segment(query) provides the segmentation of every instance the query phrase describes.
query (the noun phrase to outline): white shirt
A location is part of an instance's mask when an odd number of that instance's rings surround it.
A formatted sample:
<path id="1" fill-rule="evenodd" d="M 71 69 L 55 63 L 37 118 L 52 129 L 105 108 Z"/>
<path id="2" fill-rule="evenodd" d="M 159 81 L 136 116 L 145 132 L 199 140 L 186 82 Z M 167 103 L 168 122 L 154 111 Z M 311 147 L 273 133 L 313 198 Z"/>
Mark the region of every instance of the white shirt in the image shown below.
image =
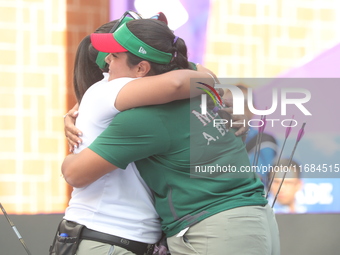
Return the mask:
<path id="1" fill-rule="evenodd" d="M 154 208 L 154 202 L 152 193 L 141 177 L 134 163 L 130 163 L 125 170 L 117 169 L 105 175 L 96 181 L 86 187 L 73 189 L 72 196 L 64 218 L 84 225 L 90 229 L 129 239 L 146 243 L 154 243 L 158 241 L 161 235 L 161 231 L 159 217 Z M 92 142 L 110 123 L 114 117 L 119 111 L 114 107 L 114 103 L 119 92 L 124 85 L 134 78 L 120 78 L 108 82 L 108 74 L 104 73 L 104 79 L 91 86 L 86 92 L 83 97 L 79 109 L 79 114 L 76 123 L 77 128 L 81 129 L 83 134 L 82 138 L 83 142 L 75 152 L 78 153 L 85 148 L 89 146 Z"/>

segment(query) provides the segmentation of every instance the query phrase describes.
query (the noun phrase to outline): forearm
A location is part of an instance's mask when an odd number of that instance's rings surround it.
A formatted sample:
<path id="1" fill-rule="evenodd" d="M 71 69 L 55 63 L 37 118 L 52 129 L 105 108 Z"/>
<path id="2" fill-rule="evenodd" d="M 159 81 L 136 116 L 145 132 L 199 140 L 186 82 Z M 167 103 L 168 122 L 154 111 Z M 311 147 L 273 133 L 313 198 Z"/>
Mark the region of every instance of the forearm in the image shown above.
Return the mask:
<path id="1" fill-rule="evenodd" d="M 62 165 L 62 173 L 67 183 L 74 187 L 79 188 L 83 187 L 90 184 L 106 174 L 118 168 L 113 165 L 88 148 L 87 148 L 78 154 L 71 154 L 66 157 Z"/>
<path id="2" fill-rule="evenodd" d="M 211 75 L 204 71 L 182 70 L 177 70 L 159 75 L 141 78 L 130 82 L 123 87 L 117 97 L 115 104 L 116 108 L 121 111 L 132 108 L 141 106 L 162 104 L 177 100 L 179 100 L 197 96 L 204 92 L 196 87 L 204 87 L 202 84 L 196 83 L 191 84 L 191 81 L 195 80 L 203 82 L 211 86 L 214 86 L 215 82 Z"/>

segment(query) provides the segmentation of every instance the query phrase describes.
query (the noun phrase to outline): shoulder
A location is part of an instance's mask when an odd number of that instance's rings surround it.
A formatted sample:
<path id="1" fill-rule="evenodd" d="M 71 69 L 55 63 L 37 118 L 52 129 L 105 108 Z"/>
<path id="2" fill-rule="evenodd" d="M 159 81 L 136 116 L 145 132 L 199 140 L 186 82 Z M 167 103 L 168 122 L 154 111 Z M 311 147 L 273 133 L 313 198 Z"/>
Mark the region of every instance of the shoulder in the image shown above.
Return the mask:
<path id="1" fill-rule="evenodd" d="M 109 89 L 119 90 L 128 83 L 138 78 L 134 78 L 122 77 L 124 78 L 119 78 L 106 82 L 106 88 Z"/>
<path id="2" fill-rule="evenodd" d="M 98 95 L 99 98 L 108 98 L 112 99 L 112 102 L 114 97 L 118 94 L 122 87 L 123 87 L 129 82 L 135 79 L 136 78 L 120 78 L 109 81 L 105 78 L 91 86 L 86 92 L 92 96 Z"/>
<path id="3" fill-rule="evenodd" d="M 138 78 L 123 77 L 122 78 L 118 78 L 107 82 L 110 84 L 116 84 L 116 85 L 120 84 L 124 84 L 124 85 L 129 82 L 134 80 Z"/>

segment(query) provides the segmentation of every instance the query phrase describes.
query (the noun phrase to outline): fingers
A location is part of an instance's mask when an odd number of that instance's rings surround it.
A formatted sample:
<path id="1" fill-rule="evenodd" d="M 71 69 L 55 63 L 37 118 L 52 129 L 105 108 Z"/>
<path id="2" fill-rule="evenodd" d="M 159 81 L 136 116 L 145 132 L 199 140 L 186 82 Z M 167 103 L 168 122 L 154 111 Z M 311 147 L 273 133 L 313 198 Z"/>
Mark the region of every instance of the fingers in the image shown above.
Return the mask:
<path id="1" fill-rule="evenodd" d="M 231 107 L 225 107 L 227 108 L 223 108 L 223 110 L 230 114 L 233 120 L 234 120 L 235 116 L 233 114 L 233 108 Z"/>
<path id="2" fill-rule="evenodd" d="M 220 109 L 222 110 L 218 110 L 218 112 L 217 112 L 220 117 L 225 120 L 226 120 L 225 126 L 227 130 L 228 128 L 229 130 L 230 126 L 232 117 L 231 114 L 230 114 L 224 109 Z"/>
<path id="3" fill-rule="evenodd" d="M 205 67 L 198 63 L 197 62 L 196 67 L 198 72 L 204 72 L 210 74 L 214 80 L 215 83 L 220 83 L 216 75 L 209 69 Z"/>
<path id="4" fill-rule="evenodd" d="M 73 152 L 74 148 L 77 148 L 82 143 L 82 139 L 79 137 L 83 134 L 82 133 L 79 129 L 77 129 L 75 125 L 75 121 L 78 115 L 78 111 L 72 110 L 70 110 L 64 119 L 64 128 L 65 136 L 66 136 L 70 152 Z"/>
<path id="5" fill-rule="evenodd" d="M 223 97 L 224 94 L 224 90 L 221 88 L 217 88 L 216 90 L 220 96 L 221 97 Z"/>
<path id="6" fill-rule="evenodd" d="M 207 73 L 208 72 L 212 72 L 207 68 L 205 67 L 198 63 L 197 62 L 196 67 L 198 72 L 203 72 Z"/>
<path id="7" fill-rule="evenodd" d="M 248 122 L 248 117 L 247 119 L 246 115 L 233 115 L 233 108 L 231 107 L 227 107 L 229 108 L 225 108 L 222 110 L 230 114 L 232 120 L 232 124 L 231 127 L 237 129 L 237 130 L 235 133 L 236 136 L 246 136 L 247 133 L 249 129 Z"/>
<path id="8" fill-rule="evenodd" d="M 240 126 L 236 132 L 235 131 L 235 136 L 246 136 L 248 132 L 249 128 L 250 127 L 245 126 L 247 127 L 242 126 L 241 127 Z"/>
<path id="9" fill-rule="evenodd" d="M 79 136 L 72 133 L 73 132 L 65 131 L 65 133 L 67 140 L 70 153 L 71 151 L 72 153 L 74 149 L 80 147 L 78 146 L 82 143 L 82 139 Z"/>
<path id="10" fill-rule="evenodd" d="M 79 111 L 75 109 L 72 109 L 68 112 L 68 116 L 69 115 L 74 118 L 76 118 L 77 117 L 79 112 L 77 112 Z"/>
<path id="11" fill-rule="evenodd" d="M 246 136 L 248 132 L 249 128 L 248 124 L 248 120 L 246 116 L 244 115 L 233 115 L 233 120 L 236 120 L 233 123 L 233 128 L 235 128 L 238 130 L 235 133 L 236 136 Z"/>
<path id="12" fill-rule="evenodd" d="M 70 153 L 74 152 L 74 149 L 77 148 L 78 144 L 75 143 L 67 137 L 66 139 L 67 139 L 69 151 Z"/>
<path id="13" fill-rule="evenodd" d="M 233 105 L 233 100 L 230 98 L 222 98 L 224 105 L 228 107 L 232 107 Z"/>

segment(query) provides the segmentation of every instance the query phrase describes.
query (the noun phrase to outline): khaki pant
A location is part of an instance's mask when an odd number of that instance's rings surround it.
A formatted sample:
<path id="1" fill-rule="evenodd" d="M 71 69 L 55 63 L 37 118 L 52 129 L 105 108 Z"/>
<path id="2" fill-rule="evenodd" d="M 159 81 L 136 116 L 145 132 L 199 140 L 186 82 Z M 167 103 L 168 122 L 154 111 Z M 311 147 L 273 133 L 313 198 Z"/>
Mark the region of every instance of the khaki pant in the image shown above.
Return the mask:
<path id="1" fill-rule="evenodd" d="M 279 232 L 274 213 L 270 206 L 266 205 L 265 207 L 259 206 L 249 206 L 241 207 L 225 211 L 214 215 L 194 225 L 181 237 L 173 236 L 167 239 L 171 255 L 262 255 L 279 255 L 280 251 Z"/>
<path id="2" fill-rule="evenodd" d="M 135 255 L 135 253 L 133 253 L 121 247 L 103 243 L 94 241 L 86 240 L 82 240 L 80 243 L 76 253 L 76 255 Z"/>

